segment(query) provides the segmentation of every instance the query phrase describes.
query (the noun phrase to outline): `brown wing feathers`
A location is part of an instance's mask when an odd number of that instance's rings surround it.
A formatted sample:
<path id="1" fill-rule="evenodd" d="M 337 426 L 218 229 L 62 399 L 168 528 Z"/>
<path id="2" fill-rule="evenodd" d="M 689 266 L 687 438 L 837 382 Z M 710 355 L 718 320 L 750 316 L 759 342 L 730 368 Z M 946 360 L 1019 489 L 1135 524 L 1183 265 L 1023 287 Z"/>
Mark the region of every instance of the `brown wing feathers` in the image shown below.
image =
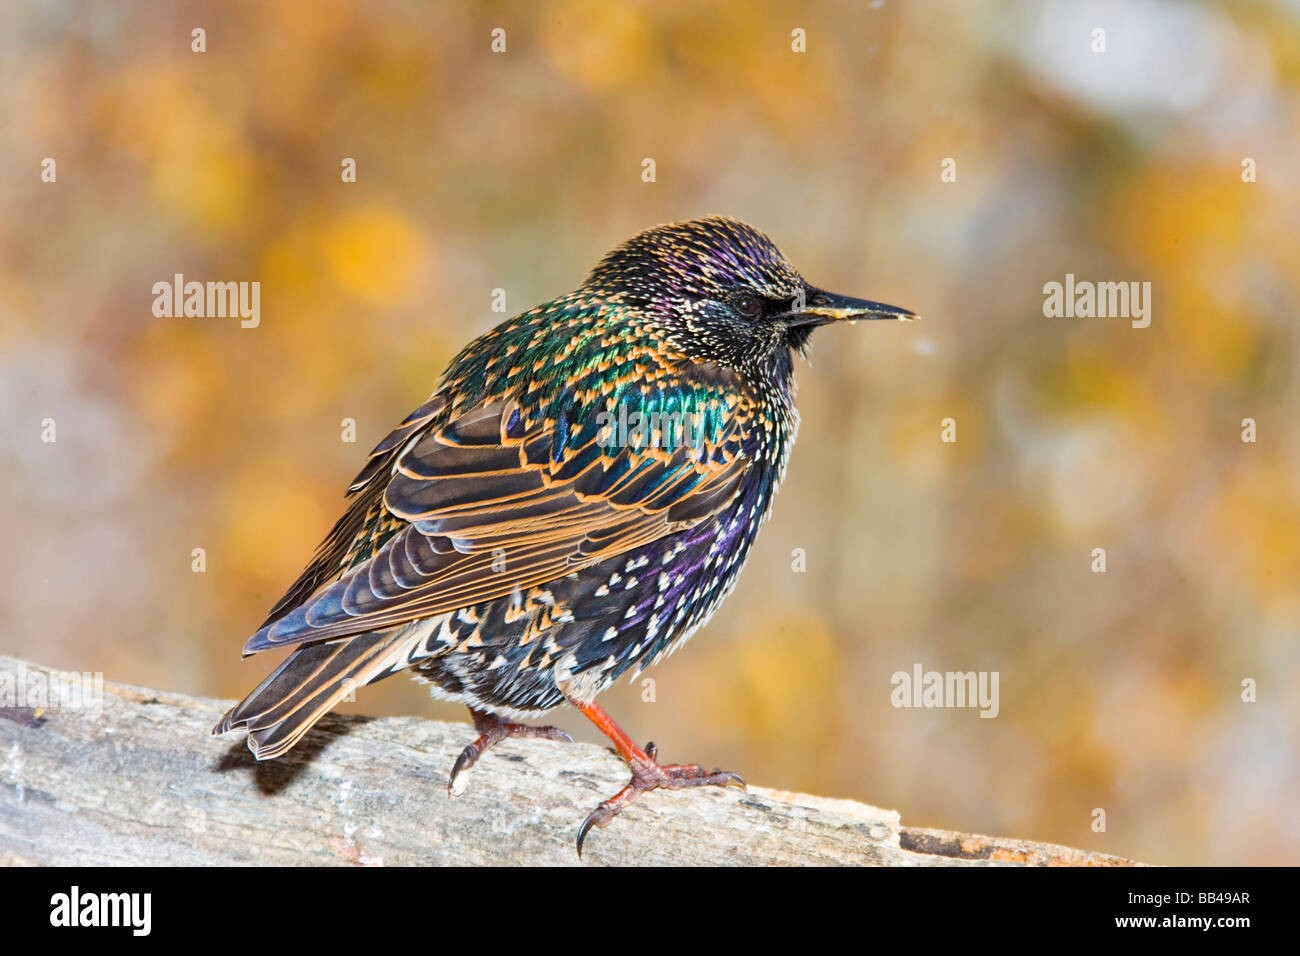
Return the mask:
<path id="1" fill-rule="evenodd" d="M 517 407 L 505 400 L 477 406 L 438 426 L 446 401 L 437 395 L 414 412 L 375 448 L 350 488 L 353 502 L 318 550 L 316 557 L 245 645 L 245 653 L 298 644 L 296 652 L 218 724 L 213 733 L 247 727 L 253 752 L 262 760 L 283 753 L 350 690 L 404 666 L 423 636 L 399 625 L 526 590 L 698 522 L 726 504 L 736 492 L 743 470 L 738 459 L 716 460 L 684 448 L 670 455 L 658 449 L 623 449 L 611 458 L 589 441 L 553 461 L 556 422 L 524 428 Z"/>
<path id="2" fill-rule="evenodd" d="M 401 628 L 391 631 L 358 635 L 348 638 L 301 646 L 239 704 L 225 715 L 212 732 L 215 736 L 234 729 L 245 729 L 249 732 L 248 745 L 258 760 L 274 758 L 288 751 L 315 723 L 355 689 L 387 674 L 407 661 L 413 648 L 421 642 L 423 636 Z"/>
<path id="3" fill-rule="evenodd" d="M 302 603 L 325 583 L 338 577 L 351 560 L 358 538 L 364 529 L 385 517 L 382 507 L 382 492 L 387 483 L 389 471 L 403 444 L 445 408 L 446 400 L 442 395 L 435 395 L 413 412 L 372 450 L 361 470 L 348 488 L 351 504 L 326 537 L 309 565 L 268 614 L 263 626 L 272 623 Z"/>
<path id="4" fill-rule="evenodd" d="M 371 558 L 355 565 L 251 636 L 245 652 L 360 633 L 494 599 L 562 576 L 583 565 L 642 545 L 705 517 L 731 497 L 742 469 L 730 462 L 700 461 L 685 448 L 669 456 L 658 449 L 622 449 L 606 463 L 593 465 L 569 481 L 558 481 L 554 474 L 564 466 L 536 453 L 535 435 L 508 438 L 506 426 L 515 409 L 507 402 L 477 408 L 449 424 L 416 437 L 392 461 L 381 502 L 388 515 L 410 523 L 396 531 Z"/>

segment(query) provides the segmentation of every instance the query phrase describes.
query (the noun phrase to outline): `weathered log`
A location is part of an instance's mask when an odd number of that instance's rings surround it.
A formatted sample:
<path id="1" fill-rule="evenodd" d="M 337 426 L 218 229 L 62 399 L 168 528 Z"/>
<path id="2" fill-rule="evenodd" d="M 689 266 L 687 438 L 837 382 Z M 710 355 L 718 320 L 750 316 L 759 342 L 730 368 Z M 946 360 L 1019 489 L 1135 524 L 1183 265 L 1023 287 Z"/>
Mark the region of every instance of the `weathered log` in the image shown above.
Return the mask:
<path id="1" fill-rule="evenodd" d="M 626 767 L 616 754 L 594 745 L 516 739 L 497 746 L 466 774 L 466 793 L 448 797 L 445 773 L 471 735 L 469 726 L 413 718 L 326 717 L 292 753 L 259 765 L 238 736 L 212 738 L 208 730 L 231 703 L 103 681 L 101 693 L 74 693 L 74 676 L 0 656 L 0 863 L 54 865 L 360 864 L 367 865 L 509 864 L 578 865 L 574 842 L 577 826 L 595 805 L 627 781 Z M 651 793 L 588 838 L 582 863 L 624 865 L 768 864 L 931 865 L 1124 865 L 1129 860 L 1047 844 L 902 827 L 898 813 L 850 801 L 751 787 L 749 791 L 711 789 Z"/>

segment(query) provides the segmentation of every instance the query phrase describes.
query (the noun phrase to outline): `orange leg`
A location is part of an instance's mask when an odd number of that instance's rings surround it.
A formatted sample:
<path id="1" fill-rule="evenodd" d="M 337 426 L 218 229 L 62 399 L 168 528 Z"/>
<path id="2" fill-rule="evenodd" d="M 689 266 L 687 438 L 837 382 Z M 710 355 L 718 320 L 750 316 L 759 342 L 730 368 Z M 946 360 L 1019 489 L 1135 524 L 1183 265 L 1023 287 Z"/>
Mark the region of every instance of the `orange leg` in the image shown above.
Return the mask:
<path id="1" fill-rule="evenodd" d="M 632 770 L 632 779 L 621 791 L 598 806 L 583 822 L 577 837 L 577 849 L 580 857 L 586 836 L 592 827 L 606 827 L 620 811 L 643 793 L 659 788 L 676 789 L 704 786 L 737 786 L 745 790 L 744 780 L 735 773 L 720 770 L 704 771 L 698 764 L 676 765 L 662 765 L 657 762 L 657 751 L 653 743 L 648 743 L 643 750 L 617 725 L 606 711 L 597 704 L 572 701 L 613 743 Z"/>

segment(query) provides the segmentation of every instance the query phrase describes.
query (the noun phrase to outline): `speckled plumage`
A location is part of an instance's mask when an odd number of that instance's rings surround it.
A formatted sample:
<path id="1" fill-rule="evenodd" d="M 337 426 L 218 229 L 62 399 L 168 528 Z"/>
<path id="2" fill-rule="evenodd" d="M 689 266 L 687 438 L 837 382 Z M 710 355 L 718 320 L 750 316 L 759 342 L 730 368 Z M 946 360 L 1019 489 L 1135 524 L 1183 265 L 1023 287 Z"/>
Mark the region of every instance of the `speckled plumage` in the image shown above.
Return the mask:
<path id="1" fill-rule="evenodd" d="M 570 701 L 602 725 L 609 718 L 592 702 L 622 674 L 639 672 L 675 649 L 706 622 L 734 585 L 783 476 L 797 428 L 791 353 L 802 350 L 813 327 L 839 318 L 908 318 L 905 310 L 828 295 L 808 286 L 765 235 L 735 220 L 713 218 L 649 229 L 607 255 L 577 291 L 507 320 L 466 347 L 450 364 L 430 398 L 376 447 L 350 488 L 351 505 L 323 543 L 316 557 L 245 645 L 245 654 L 296 645 L 296 653 L 219 724 L 215 732 L 244 727 L 259 759 L 284 753 L 325 712 L 355 687 L 409 668 L 437 694 L 469 705 L 483 736 L 462 755 L 457 771 L 502 737 L 546 732 L 506 723 Z M 593 823 L 601 825 L 644 788 L 728 782 L 693 768 L 688 782 L 646 777 L 654 752 L 623 743 L 612 735 L 643 784 Z"/>

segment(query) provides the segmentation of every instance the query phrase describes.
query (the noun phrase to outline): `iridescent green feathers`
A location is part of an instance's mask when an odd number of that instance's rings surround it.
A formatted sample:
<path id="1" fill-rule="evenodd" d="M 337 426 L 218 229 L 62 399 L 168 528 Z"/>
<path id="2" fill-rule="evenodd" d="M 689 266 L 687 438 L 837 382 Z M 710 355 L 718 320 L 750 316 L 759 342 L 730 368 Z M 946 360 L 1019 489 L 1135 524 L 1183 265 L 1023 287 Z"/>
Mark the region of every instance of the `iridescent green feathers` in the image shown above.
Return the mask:
<path id="1" fill-rule="evenodd" d="M 749 465 L 764 461 L 778 480 L 796 423 L 788 391 L 788 348 L 781 368 L 763 366 L 772 344 L 754 343 L 756 323 L 737 330 L 729 297 L 758 291 L 776 301 L 803 288 L 802 280 L 765 236 L 739 222 L 713 219 L 647 231 L 605 257 L 581 289 L 513 318 L 475 340 L 452 361 L 433 396 L 376 447 L 349 490 L 354 499 L 307 569 L 245 646 L 245 652 L 367 632 L 510 595 L 687 528 L 716 514 L 732 500 Z"/>

